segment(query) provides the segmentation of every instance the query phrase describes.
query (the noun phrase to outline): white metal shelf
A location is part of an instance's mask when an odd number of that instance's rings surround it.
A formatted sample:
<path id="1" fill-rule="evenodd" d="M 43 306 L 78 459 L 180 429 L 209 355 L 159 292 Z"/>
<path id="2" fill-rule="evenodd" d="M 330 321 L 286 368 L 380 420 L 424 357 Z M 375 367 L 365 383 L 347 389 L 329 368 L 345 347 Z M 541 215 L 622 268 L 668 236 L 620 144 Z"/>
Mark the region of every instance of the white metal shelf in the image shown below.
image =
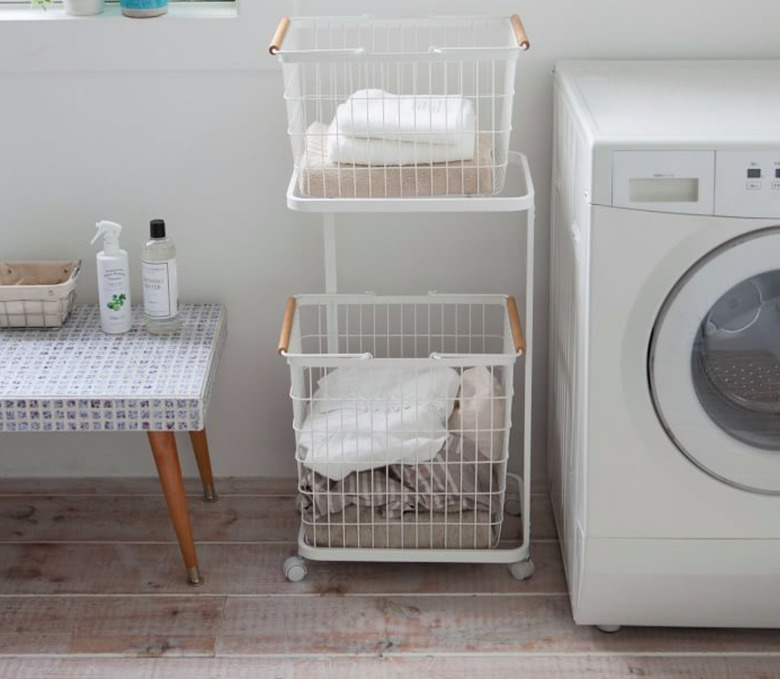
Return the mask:
<path id="1" fill-rule="evenodd" d="M 433 213 L 438 212 L 501 212 L 528 211 L 534 207 L 534 188 L 527 159 L 524 154 L 510 151 L 506 179 L 503 191 L 497 195 L 483 196 L 438 196 L 411 198 L 406 197 L 392 198 L 312 198 L 300 193 L 298 171 L 294 170 L 287 190 L 287 205 L 291 210 L 322 213 L 375 212 Z"/>

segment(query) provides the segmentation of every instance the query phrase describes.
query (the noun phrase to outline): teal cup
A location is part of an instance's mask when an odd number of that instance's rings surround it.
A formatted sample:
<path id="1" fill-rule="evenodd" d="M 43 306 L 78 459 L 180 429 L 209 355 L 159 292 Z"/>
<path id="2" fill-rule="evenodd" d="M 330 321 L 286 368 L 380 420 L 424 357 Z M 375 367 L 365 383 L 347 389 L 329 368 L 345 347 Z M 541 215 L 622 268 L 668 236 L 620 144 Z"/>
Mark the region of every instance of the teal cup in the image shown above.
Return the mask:
<path id="1" fill-rule="evenodd" d="M 122 13 L 126 16 L 139 18 L 159 16 L 168 12 L 168 0 L 121 0 L 121 5 Z"/>

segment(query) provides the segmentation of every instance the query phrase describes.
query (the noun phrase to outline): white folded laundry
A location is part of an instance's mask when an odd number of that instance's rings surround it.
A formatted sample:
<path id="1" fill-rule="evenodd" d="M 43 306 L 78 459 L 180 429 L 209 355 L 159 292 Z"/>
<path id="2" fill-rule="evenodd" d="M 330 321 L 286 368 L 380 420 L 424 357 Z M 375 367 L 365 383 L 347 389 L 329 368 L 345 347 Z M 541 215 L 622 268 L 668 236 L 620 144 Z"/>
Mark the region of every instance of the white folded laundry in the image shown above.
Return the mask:
<path id="1" fill-rule="evenodd" d="M 339 131 L 334 120 L 328 131 L 328 162 L 345 164 L 383 166 L 429 165 L 435 163 L 474 159 L 476 138 L 474 134 L 462 135 L 458 143 L 448 144 L 435 144 L 428 141 L 420 141 L 414 142 L 376 138 L 364 138 L 348 136 Z"/>
<path id="2" fill-rule="evenodd" d="M 473 150 L 476 131 L 476 117 L 472 100 L 459 96 L 398 95 L 379 89 L 365 89 L 354 92 L 346 101 L 339 105 L 334 121 L 335 130 L 339 135 L 445 145 L 468 146 Z"/>

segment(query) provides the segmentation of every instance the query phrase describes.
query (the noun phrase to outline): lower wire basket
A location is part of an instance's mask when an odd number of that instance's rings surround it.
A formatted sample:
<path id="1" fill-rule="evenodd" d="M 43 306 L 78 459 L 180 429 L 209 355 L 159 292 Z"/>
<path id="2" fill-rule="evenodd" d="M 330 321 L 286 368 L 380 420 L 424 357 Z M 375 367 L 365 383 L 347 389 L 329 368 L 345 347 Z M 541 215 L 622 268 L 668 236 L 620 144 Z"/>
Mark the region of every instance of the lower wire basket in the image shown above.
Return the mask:
<path id="1" fill-rule="evenodd" d="M 288 579 L 300 579 L 303 558 L 327 560 L 495 562 L 522 564 L 512 568 L 516 577 L 528 577 L 532 569 L 528 550 L 527 479 L 507 473 L 514 365 L 525 348 L 514 298 L 498 295 L 432 295 L 411 297 L 383 297 L 372 295 L 305 295 L 290 299 L 279 349 L 290 365 L 300 512 L 299 556 L 284 564 Z M 511 536 L 506 534 L 505 514 L 522 514 L 522 527 L 514 520 Z M 518 488 L 507 491 L 507 478 L 513 478 Z"/>

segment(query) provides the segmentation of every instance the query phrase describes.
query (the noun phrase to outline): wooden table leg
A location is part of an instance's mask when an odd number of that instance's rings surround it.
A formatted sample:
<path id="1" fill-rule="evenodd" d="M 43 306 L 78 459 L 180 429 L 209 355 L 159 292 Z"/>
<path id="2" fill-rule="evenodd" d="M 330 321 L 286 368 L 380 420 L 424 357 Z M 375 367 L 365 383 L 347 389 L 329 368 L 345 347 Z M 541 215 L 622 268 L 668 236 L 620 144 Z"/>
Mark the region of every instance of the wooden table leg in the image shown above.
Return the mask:
<path id="1" fill-rule="evenodd" d="M 215 488 L 208 447 L 206 432 L 205 428 L 202 430 L 189 432 L 190 437 L 196 459 L 200 477 L 204 491 L 203 502 L 215 502 L 218 498 Z"/>
<path id="2" fill-rule="evenodd" d="M 188 581 L 194 585 L 200 585 L 203 581 L 199 571 L 196 552 L 189 517 L 187 502 L 176 445 L 174 433 L 167 431 L 149 431 L 148 435 L 171 520 L 176 533 L 182 555 L 187 571 Z"/>

